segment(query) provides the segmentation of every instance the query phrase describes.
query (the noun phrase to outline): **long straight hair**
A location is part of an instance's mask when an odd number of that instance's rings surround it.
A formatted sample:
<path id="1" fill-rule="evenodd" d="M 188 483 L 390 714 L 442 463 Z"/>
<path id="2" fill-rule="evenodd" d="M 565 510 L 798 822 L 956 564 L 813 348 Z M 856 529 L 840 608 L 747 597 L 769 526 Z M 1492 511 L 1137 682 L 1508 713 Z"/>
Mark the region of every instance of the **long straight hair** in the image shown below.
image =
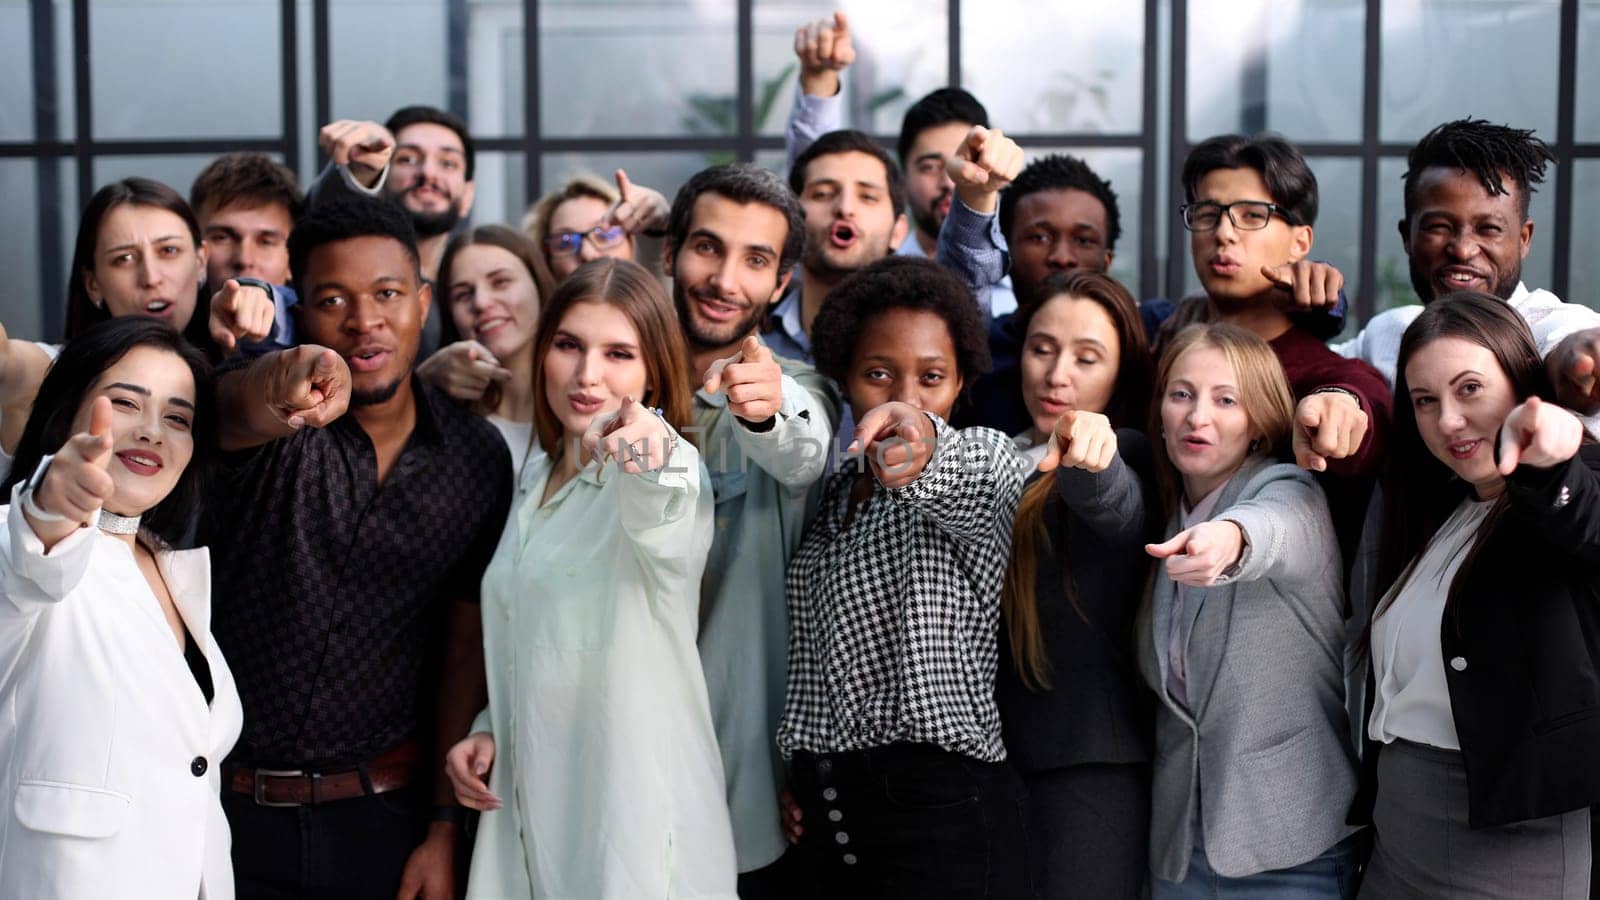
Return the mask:
<path id="1" fill-rule="evenodd" d="M 1182 478 L 1168 454 L 1163 434 L 1161 408 L 1176 361 L 1192 349 L 1207 347 L 1220 351 L 1233 369 L 1240 400 L 1251 430 L 1260 437 L 1252 445 L 1249 455 L 1270 458 L 1274 449 L 1289 438 L 1293 420 L 1294 400 L 1283 367 L 1268 343 L 1252 332 L 1226 323 L 1201 323 L 1188 326 L 1175 336 L 1165 350 L 1159 363 L 1149 421 L 1149 437 L 1155 449 L 1156 472 L 1162 495 L 1164 515 L 1169 518 L 1180 508 Z"/>
<path id="2" fill-rule="evenodd" d="M 8 501 L 14 486 L 32 476 L 44 456 L 58 451 L 73 435 L 72 426 L 88 395 L 105 372 L 136 347 L 147 346 L 173 354 L 188 366 L 195 383 L 195 413 L 191 428 L 194 444 L 193 456 L 168 495 L 140 517 L 142 530 L 171 546 L 179 543 L 196 519 L 216 453 L 217 427 L 210 365 L 206 357 L 166 323 L 140 316 L 123 316 L 92 325 L 63 348 L 43 379 L 18 445 L 10 475 L 1 489 Z"/>
<path id="3" fill-rule="evenodd" d="M 541 446 L 552 460 L 559 460 L 565 449 L 562 426 L 546 396 L 544 364 L 567 312 L 580 302 L 604 302 L 620 309 L 638 333 L 648 389 L 639 400 L 643 405 L 661 408 L 664 420 L 682 435 L 691 421 L 693 392 L 688 378 L 689 356 L 686 342 L 672 303 L 660 281 L 635 262 L 604 257 L 582 264 L 556 291 L 542 311 L 534 349 L 533 385 L 535 429 Z"/>
<path id="4" fill-rule="evenodd" d="M 1038 312 L 1058 298 L 1089 300 L 1104 309 L 1111 321 L 1118 341 L 1119 366 L 1105 412 L 1114 427 L 1136 427 L 1146 419 L 1153 365 L 1136 300 L 1119 281 L 1101 272 L 1056 273 L 1045 280 L 1039 295 L 1042 299 L 1020 308 L 1015 319 L 1019 333 L 1024 336 Z M 1017 673 L 1027 687 L 1038 690 L 1050 687 L 1049 662 L 1045 650 L 1036 594 L 1038 564 L 1051 543 L 1043 517 L 1056 479 L 1049 473 L 1033 480 L 1023 492 L 1014 524 L 1012 546 L 1002 591 L 1002 612 Z M 1068 560 L 1063 557 L 1062 584 L 1070 605 L 1079 617 L 1087 620 L 1075 591 Z"/>
<path id="5" fill-rule="evenodd" d="M 449 297 L 453 265 L 458 255 L 469 246 L 492 246 L 505 250 L 521 262 L 532 280 L 536 294 L 536 302 L 540 303 L 553 292 L 553 279 L 545 263 L 543 255 L 527 236 L 505 225 L 489 224 L 476 227 L 449 239 L 439 265 L 434 302 L 444 304 L 441 320 L 441 346 L 447 346 L 466 338 L 455 325 Z M 491 381 L 477 406 L 480 412 L 487 413 L 497 408 L 502 397 L 501 386 Z"/>
<path id="6" fill-rule="evenodd" d="M 1491 295 L 1477 292 L 1455 292 L 1430 303 L 1406 330 L 1401 341 L 1396 368 L 1395 401 L 1388 462 L 1382 480 L 1384 501 L 1377 584 L 1380 597 L 1395 585 L 1411 561 L 1421 554 L 1446 520 L 1472 490 L 1425 446 L 1418 428 L 1406 373 L 1407 362 L 1419 351 L 1442 338 L 1458 338 L 1488 349 L 1508 379 L 1518 404 L 1535 395 L 1554 403 L 1554 393 L 1527 323 L 1507 303 Z M 1452 609 L 1466 574 L 1503 518 L 1509 502 L 1504 493 L 1492 505 L 1447 593 L 1446 610 Z M 1373 610 L 1374 619 L 1388 607 L 1385 602 Z"/>
<path id="7" fill-rule="evenodd" d="M 67 300 L 65 339 L 71 341 L 94 325 L 113 317 L 105 304 L 97 304 L 89 297 L 85 278 L 93 272 L 101 225 L 113 209 L 126 204 L 150 207 L 171 212 L 183 221 L 192 239 L 197 255 L 201 246 L 201 231 L 194 213 L 182 196 L 172 188 L 158 181 L 140 177 L 129 177 L 103 186 L 91 197 L 80 218 L 66 292 Z M 219 354 L 209 334 L 209 296 L 201 276 L 192 318 L 181 331 L 189 342 L 214 358 Z"/>

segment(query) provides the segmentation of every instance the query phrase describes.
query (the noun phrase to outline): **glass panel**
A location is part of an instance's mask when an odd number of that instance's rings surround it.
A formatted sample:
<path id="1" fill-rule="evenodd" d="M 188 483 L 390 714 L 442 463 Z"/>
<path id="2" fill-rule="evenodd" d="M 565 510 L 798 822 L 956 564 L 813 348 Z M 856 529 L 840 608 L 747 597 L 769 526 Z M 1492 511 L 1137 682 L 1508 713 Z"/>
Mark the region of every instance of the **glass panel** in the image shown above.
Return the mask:
<path id="1" fill-rule="evenodd" d="M 500 223 L 518 227 L 523 213 L 528 206 L 527 191 L 526 154 L 521 153 L 499 152 L 478 152 L 474 178 L 476 192 L 471 217 L 474 224 Z"/>
<path id="2" fill-rule="evenodd" d="M 64 293 L 79 209 L 75 184 L 75 166 L 71 161 L 54 160 L 0 159 L 0 196 L 7 198 L 9 221 L 20 226 L 10 229 L 10 238 L 0 243 L 0 264 L 12 284 L 0 296 L 0 317 L 10 337 L 34 340 L 59 339 L 59 325 L 47 331 L 45 311 L 51 309 L 58 324 L 64 316 Z M 53 242 L 45 241 L 42 228 L 55 223 Z"/>
<path id="3" fill-rule="evenodd" d="M 610 135 L 664 136 L 732 134 L 736 129 L 736 3 L 732 0 L 539 0 L 541 123 L 545 136 L 590 137 Z"/>
<path id="4" fill-rule="evenodd" d="M 1397 224 L 1404 216 L 1404 197 L 1402 176 L 1406 169 L 1405 159 L 1392 158 L 1380 160 L 1379 177 L 1378 248 L 1376 309 L 1381 310 L 1394 306 L 1419 303 L 1410 282 L 1408 260 L 1401 243 Z M 1530 206 L 1530 216 L 1536 225 L 1530 253 L 1522 264 L 1522 280 L 1531 289 L 1550 287 L 1553 261 L 1551 224 L 1554 220 L 1554 187 L 1547 183 L 1545 189 L 1534 194 Z"/>
<path id="5" fill-rule="evenodd" d="M 1571 266 L 1568 281 L 1568 296 L 1562 299 L 1583 303 L 1591 307 L 1600 308 L 1600 255 L 1594 251 L 1600 244 L 1600 205 L 1592 202 L 1574 202 L 1573 221 L 1569 237 Z M 1585 159 L 1574 161 L 1572 169 L 1574 198 L 1580 198 L 1600 196 L 1600 160 Z"/>
<path id="6" fill-rule="evenodd" d="M 753 0 L 754 121 L 760 134 L 782 136 L 797 88 L 798 61 L 793 49 L 795 30 L 813 20 L 831 17 L 835 10 L 843 10 L 849 19 L 857 60 L 843 78 L 842 98 L 846 108 L 845 125 L 875 134 L 897 135 L 906 107 L 922 96 L 948 82 L 948 3 L 944 0 L 906 0 L 893 4 L 853 0 Z"/>
<path id="7" fill-rule="evenodd" d="M 216 156 L 209 154 L 190 154 L 186 155 L 152 155 L 96 156 L 93 165 L 94 183 L 97 188 L 118 179 L 131 176 L 151 178 L 166 184 L 187 199 L 194 179 Z M 273 158 L 281 160 L 276 154 Z"/>
<path id="8" fill-rule="evenodd" d="M 331 118 L 384 121 L 395 109 L 414 104 L 447 106 L 447 9 L 444 0 L 342 0 L 330 4 L 329 19 L 330 40 Z"/>
<path id="9" fill-rule="evenodd" d="M 269 0 L 112 0 L 94 3 L 90 16 L 94 136 L 98 139 L 133 139 L 220 136 L 275 136 L 281 133 L 280 3 Z"/>
<path id="10" fill-rule="evenodd" d="M 1091 11 L 1077 4 L 1026 2 L 1022 0 L 992 0 L 984 5 L 968 4 L 962 23 L 962 83 L 987 104 L 991 120 L 998 127 L 1017 134 L 1036 132 L 1139 133 L 1142 129 L 1144 29 L 1143 3 L 1099 4 Z"/>
<path id="11" fill-rule="evenodd" d="M 1140 253 L 1140 211 L 1142 190 L 1140 172 L 1142 152 L 1134 149 L 1092 149 L 1061 147 L 1041 147 L 1027 146 L 1025 150 L 1025 164 L 1053 153 L 1062 153 L 1078 156 L 1098 175 L 1109 182 L 1117 201 L 1120 225 L 1120 234 L 1115 246 L 1111 274 L 1124 284 L 1138 298 L 1146 297 L 1145 290 L 1156 287 L 1139 285 Z"/>
<path id="12" fill-rule="evenodd" d="M 1534 130 L 1548 140 L 1555 138 L 1560 0 L 1388 0 L 1382 4 L 1382 77 L 1380 130 L 1382 141 L 1411 143 L 1438 123 L 1470 115 Z M 1485 64 L 1485 57 L 1498 64 Z"/>
<path id="13" fill-rule="evenodd" d="M 1284 3 L 1265 0 L 1195 0 L 1188 7 L 1188 66 L 1187 70 L 1188 136 L 1197 141 L 1216 134 L 1272 129 L 1299 141 L 1359 141 L 1361 137 L 1365 3 L 1361 0 L 1293 0 Z"/>
<path id="14" fill-rule="evenodd" d="M 1576 86 L 1576 140 L 1583 142 L 1600 142 L 1600 0 L 1582 0 L 1579 5 L 1579 18 Z"/>
<path id="15" fill-rule="evenodd" d="M 523 134 L 525 120 L 524 33 L 524 18 L 521 0 L 470 0 L 467 5 L 467 96 L 470 126 L 475 137 L 512 136 Z"/>
<path id="16" fill-rule="evenodd" d="M 541 161 L 541 180 L 544 191 L 554 190 L 571 177 L 581 174 L 588 174 L 614 185 L 614 171 L 619 168 L 624 169 L 633 183 L 660 191 L 670 203 L 679 188 L 690 176 L 709 165 L 735 161 L 735 154 L 730 150 L 725 153 L 648 153 L 626 152 L 562 153 L 545 154 Z"/>

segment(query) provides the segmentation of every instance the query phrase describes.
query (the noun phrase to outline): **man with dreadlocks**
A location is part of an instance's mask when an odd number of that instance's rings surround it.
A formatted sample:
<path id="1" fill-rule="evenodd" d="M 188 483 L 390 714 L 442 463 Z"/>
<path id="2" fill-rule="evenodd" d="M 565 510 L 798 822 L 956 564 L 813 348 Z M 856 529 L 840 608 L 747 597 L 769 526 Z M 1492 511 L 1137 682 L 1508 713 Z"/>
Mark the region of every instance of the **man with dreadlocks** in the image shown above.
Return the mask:
<path id="1" fill-rule="evenodd" d="M 1399 223 L 1400 238 L 1408 256 L 1411 283 L 1423 305 L 1454 290 L 1485 291 L 1503 299 L 1526 320 L 1550 366 L 1561 398 L 1585 392 L 1571 365 L 1564 365 L 1587 334 L 1592 346 L 1600 346 L 1600 314 L 1584 306 L 1565 302 L 1547 290 L 1530 290 L 1521 282 L 1521 266 L 1530 249 L 1535 223 L 1528 215 L 1530 198 L 1555 156 L 1547 145 L 1528 131 L 1478 120 L 1462 119 L 1435 127 L 1409 151 L 1404 182 L 1404 218 Z M 1363 359 L 1378 368 L 1393 385 L 1400 338 L 1423 307 L 1415 305 L 1391 309 L 1372 318 L 1355 338 L 1333 348 L 1344 355 Z M 1600 421 L 1589 419 L 1591 432 Z"/>

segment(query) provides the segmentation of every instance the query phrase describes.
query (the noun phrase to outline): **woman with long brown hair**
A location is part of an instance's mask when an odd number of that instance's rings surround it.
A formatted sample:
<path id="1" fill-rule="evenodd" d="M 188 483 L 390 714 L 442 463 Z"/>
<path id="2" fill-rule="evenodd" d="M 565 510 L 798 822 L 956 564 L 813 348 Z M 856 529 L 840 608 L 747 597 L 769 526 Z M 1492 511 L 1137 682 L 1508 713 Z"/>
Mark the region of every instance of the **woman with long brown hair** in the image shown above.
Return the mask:
<path id="1" fill-rule="evenodd" d="M 659 281 L 634 263 L 604 258 L 581 266 L 553 295 L 542 316 L 534 351 L 535 424 L 543 451 L 525 466 L 499 547 L 484 576 L 482 598 L 489 702 L 468 736 L 447 754 L 447 769 L 460 803 L 485 812 L 475 846 L 469 896 L 486 898 L 539 896 L 733 898 L 736 867 L 721 764 L 696 645 L 701 574 L 712 541 L 713 503 L 697 450 L 679 435 L 692 416 L 687 349 L 673 307 Z"/>
<path id="2" fill-rule="evenodd" d="M 1398 354 L 1393 454 L 1384 486 L 1385 508 L 1379 564 L 1380 600 L 1371 627 L 1363 791 L 1353 819 L 1375 824 L 1376 844 L 1362 887 L 1362 897 L 1457 896 L 1587 898 L 1592 864 L 1589 807 L 1600 801 L 1600 776 L 1592 757 L 1600 741 L 1600 607 L 1600 453 L 1575 415 L 1557 405 L 1526 321 L 1500 298 L 1462 291 L 1431 302 L 1405 332 Z"/>
<path id="3" fill-rule="evenodd" d="M 1357 782 L 1344 699 L 1344 601 L 1341 557 L 1326 499 L 1310 473 L 1273 457 L 1290 435 L 1294 406 L 1285 372 L 1269 344 L 1249 331 L 1226 324 L 1192 325 L 1173 338 L 1159 365 L 1151 429 L 1166 500 L 1166 541 L 1146 547 L 1161 563 L 1135 629 L 1140 672 L 1158 696 L 1152 787 L 1151 838 L 1152 896 L 1158 900 L 1194 897 L 1349 898 L 1355 882 L 1355 841 L 1344 817 Z"/>
<path id="4" fill-rule="evenodd" d="M 1015 321 L 1024 338 L 1019 369 L 1031 428 L 1015 440 L 1039 467 L 1021 496 L 1002 596 L 1003 636 L 996 688 L 1005 745 L 1028 790 L 1028 836 L 1041 896 L 1139 897 L 1148 875 L 1150 707 L 1133 660 L 1133 624 L 1150 564 L 1142 545 L 1153 537 L 1149 511 L 1160 504 L 1146 498 L 1151 454 L 1143 432 L 1153 368 L 1135 300 L 1121 284 L 1104 273 L 1075 272 L 1052 275 L 1044 284 L 1041 301 L 1021 307 Z"/>

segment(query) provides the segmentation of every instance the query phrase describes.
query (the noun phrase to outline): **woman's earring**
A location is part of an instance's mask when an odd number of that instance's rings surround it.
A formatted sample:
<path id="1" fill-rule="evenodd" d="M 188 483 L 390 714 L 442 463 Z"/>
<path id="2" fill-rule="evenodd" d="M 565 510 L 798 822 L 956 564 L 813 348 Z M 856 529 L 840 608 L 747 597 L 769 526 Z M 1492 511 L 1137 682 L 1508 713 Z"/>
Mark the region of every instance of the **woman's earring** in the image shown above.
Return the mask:
<path id="1" fill-rule="evenodd" d="M 1254 453 L 1258 451 L 1262 445 L 1262 439 L 1258 438 L 1252 440 L 1249 445 L 1248 449 L 1250 453 Z"/>

